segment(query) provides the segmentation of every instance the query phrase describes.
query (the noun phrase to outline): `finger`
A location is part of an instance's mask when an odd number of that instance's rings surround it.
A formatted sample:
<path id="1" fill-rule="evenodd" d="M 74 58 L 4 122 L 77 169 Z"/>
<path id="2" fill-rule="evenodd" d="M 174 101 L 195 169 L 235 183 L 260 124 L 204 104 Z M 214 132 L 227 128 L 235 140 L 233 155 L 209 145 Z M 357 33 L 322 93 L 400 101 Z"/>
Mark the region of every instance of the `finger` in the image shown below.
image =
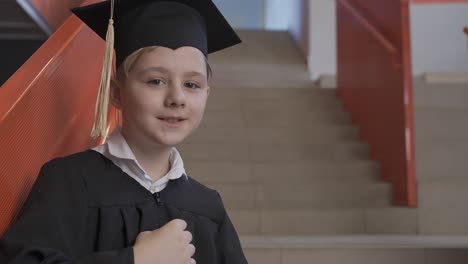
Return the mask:
<path id="1" fill-rule="evenodd" d="M 196 264 L 196 261 L 192 258 L 191 258 L 189 263 L 192 264 Z"/>
<path id="2" fill-rule="evenodd" d="M 187 226 L 187 224 L 184 220 L 180 219 L 177 219 L 173 220 L 174 225 L 176 225 L 179 230 L 185 230 Z"/>
<path id="3" fill-rule="evenodd" d="M 183 234 L 184 240 L 186 243 L 190 243 L 193 239 L 193 234 L 192 236 L 191 232 L 187 231 L 184 231 L 184 236 Z"/>
<path id="4" fill-rule="evenodd" d="M 196 249 L 194 245 L 193 244 L 189 244 L 188 249 L 188 254 L 189 256 L 193 256 L 195 253 Z"/>

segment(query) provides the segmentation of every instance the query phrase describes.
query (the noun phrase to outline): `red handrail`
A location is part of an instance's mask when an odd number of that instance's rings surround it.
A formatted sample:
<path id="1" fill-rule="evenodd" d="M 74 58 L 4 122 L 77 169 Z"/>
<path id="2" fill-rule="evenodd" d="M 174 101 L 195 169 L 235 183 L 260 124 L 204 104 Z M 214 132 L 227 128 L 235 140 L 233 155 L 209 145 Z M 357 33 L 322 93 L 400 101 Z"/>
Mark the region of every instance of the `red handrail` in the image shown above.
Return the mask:
<path id="1" fill-rule="evenodd" d="M 357 21 L 370 32 L 372 32 L 371 36 L 375 38 L 383 47 L 385 47 L 388 52 L 394 56 L 397 57 L 399 56 L 399 53 L 397 49 L 390 40 L 386 38 L 382 32 L 381 32 L 367 19 L 354 7 L 347 1 L 340 1 L 339 4 L 341 4 L 346 10 L 352 14 Z"/>
<path id="2" fill-rule="evenodd" d="M 394 192 L 394 205 L 417 206 L 417 196 L 415 166 L 413 109 L 413 99 L 409 47 L 409 32 L 394 26 L 409 27 L 409 21 L 405 20 L 407 8 L 404 1 L 396 0 L 372 0 L 381 2 L 377 3 L 373 2 L 371 6 L 364 6 L 366 11 L 380 13 L 384 12 L 378 8 L 385 8 L 390 5 L 392 12 L 386 12 L 386 19 L 394 19 L 387 22 L 393 24 L 375 26 L 375 22 L 368 19 L 355 7 L 354 2 L 365 5 L 365 1 L 351 0 L 337 0 L 338 24 L 338 96 L 341 97 L 347 110 L 351 112 L 353 123 L 360 127 L 361 139 L 369 144 L 371 158 L 380 162 L 383 179 L 392 183 Z M 391 32 L 392 38 L 387 38 L 380 28 L 385 28 L 386 32 Z"/>

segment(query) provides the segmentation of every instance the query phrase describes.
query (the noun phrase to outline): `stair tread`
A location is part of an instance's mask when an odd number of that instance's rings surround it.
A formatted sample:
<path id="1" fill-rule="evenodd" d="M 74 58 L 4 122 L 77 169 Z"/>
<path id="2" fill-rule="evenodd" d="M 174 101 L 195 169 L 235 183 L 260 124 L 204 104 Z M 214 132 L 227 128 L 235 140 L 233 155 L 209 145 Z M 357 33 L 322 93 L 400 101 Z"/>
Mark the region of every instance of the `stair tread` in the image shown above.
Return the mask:
<path id="1" fill-rule="evenodd" d="M 249 236 L 241 235 L 240 239 L 244 248 L 334 248 L 388 248 L 405 249 L 403 248 L 441 249 L 446 248 L 451 249 L 468 247 L 468 236 L 438 236 L 416 235 L 357 235 L 337 236 L 267 236 L 263 235 L 259 236 Z"/>

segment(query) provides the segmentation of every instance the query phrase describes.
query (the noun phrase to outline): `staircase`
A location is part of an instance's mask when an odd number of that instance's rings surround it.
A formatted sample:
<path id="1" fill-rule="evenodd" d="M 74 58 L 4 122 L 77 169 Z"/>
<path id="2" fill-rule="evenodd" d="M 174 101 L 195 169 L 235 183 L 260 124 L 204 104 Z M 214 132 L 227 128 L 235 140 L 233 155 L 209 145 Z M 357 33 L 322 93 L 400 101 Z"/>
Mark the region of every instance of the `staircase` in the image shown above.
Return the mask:
<path id="1" fill-rule="evenodd" d="M 421 234 L 438 235 L 468 235 L 468 212 L 467 208 L 468 194 L 468 92 L 468 83 L 437 83 L 427 84 L 421 79 L 415 79 L 415 118 L 416 146 L 417 174 L 419 181 L 419 200 L 420 230 Z"/>
<path id="2" fill-rule="evenodd" d="M 240 32 L 245 44 L 217 56 L 213 64 L 216 86 L 212 88 L 203 124 L 181 147 L 188 170 L 195 178 L 220 192 L 239 233 L 243 235 L 324 235 L 417 233 L 416 211 L 391 207 L 391 184 L 379 182 L 379 164 L 368 159 L 368 146 L 359 140 L 359 130 L 351 124 L 350 118 L 332 90 L 322 90 L 301 78 L 308 73 L 305 69 L 298 71 L 304 62 L 285 32 Z M 258 85 L 265 78 L 263 65 L 267 65 L 270 70 L 267 86 L 250 86 L 244 80 L 251 80 Z M 222 62 L 235 61 L 232 71 L 241 84 L 225 78 L 230 74 Z M 280 74 L 285 71 L 290 71 L 288 77 L 295 85 L 292 89 Z M 395 215 L 403 223 L 387 225 Z M 274 52 L 280 46 L 285 52 Z M 276 43 L 272 48 L 264 43 Z M 248 65 L 248 72 L 245 68 L 237 65 Z M 273 89 L 269 83 L 277 85 Z"/>
<path id="3" fill-rule="evenodd" d="M 391 206 L 391 185 L 380 181 L 379 163 L 369 159 L 368 146 L 359 140 L 359 130 L 352 125 L 350 117 L 336 97 L 334 91 L 321 89 L 308 80 L 305 63 L 287 33 L 282 32 L 240 31 L 243 44 L 209 58 L 215 72 L 204 120 L 198 130 L 179 146 L 188 172 L 193 177 L 220 192 L 234 224 L 241 238 L 249 263 L 257 264 L 276 263 L 288 264 L 303 263 L 443 263 L 426 261 L 432 257 L 447 261 L 446 254 L 456 263 L 462 259 L 457 254 L 466 254 L 464 250 L 456 250 L 465 240 L 453 244 L 453 240 L 444 241 L 437 237 L 420 237 L 418 210 Z"/>

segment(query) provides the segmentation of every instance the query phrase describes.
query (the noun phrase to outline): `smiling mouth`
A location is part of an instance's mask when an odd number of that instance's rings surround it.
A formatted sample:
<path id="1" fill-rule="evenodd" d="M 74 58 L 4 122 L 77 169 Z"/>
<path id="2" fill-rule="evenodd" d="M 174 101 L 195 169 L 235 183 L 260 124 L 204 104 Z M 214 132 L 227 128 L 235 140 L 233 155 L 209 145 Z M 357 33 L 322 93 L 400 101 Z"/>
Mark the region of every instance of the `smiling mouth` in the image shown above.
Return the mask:
<path id="1" fill-rule="evenodd" d="M 175 118 L 158 118 L 159 120 L 174 124 L 185 120 L 187 119 Z"/>

